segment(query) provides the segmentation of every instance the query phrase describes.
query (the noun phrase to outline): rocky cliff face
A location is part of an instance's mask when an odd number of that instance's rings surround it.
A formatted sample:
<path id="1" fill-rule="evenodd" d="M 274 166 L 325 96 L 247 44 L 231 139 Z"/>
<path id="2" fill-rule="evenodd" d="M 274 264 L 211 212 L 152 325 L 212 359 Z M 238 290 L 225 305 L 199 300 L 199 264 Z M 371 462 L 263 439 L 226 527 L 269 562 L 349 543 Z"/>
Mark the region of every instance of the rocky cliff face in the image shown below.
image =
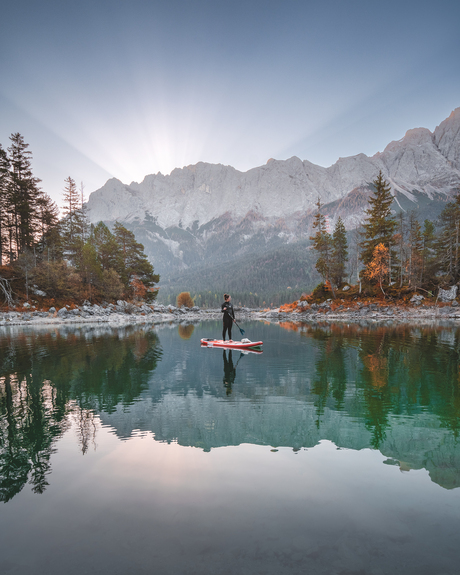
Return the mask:
<path id="1" fill-rule="evenodd" d="M 369 186 L 380 170 L 391 184 L 394 192 L 401 193 L 413 201 L 413 192 L 430 196 L 436 193 L 449 194 L 460 182 L 460 108 L 457 108 L 433 133 L 424 128 L 409 130 L 401 140 L 389 144 L 382 153 L 369 157 L 363 154 L 339 159 L 332 167 L 324 168 L 294 157 L 284 161 L 270 160 L 266 164 L 243 173 L 229 166 L 202 163 L 173 170 L 170 175 L 149 175 L 140 183 L 133 182 L 128 186 L 113 178 L 100 189 L 91 194 L 88 204 L 88 211 L 92 221 L 115 220 L 131 221 L 137 218 L 143 219 L 146 211 L 156 217 L 159 225 L 164 228 L 181 224 L 185 229 L 196 223 L 200 226 L 228 212 L 236 219 L 242 218 L 252 209 L 267 219 L 292 216 L 312 209 L 318 197 L 326 204 L 342 199 L 355 189 Z"/>
<path id="2" fill-rule="evenodd" d="M 362 220 L 373 182 L 380 170 L 390 183 L 395 197 L 395 209 L 421 209 L 421 217 L 435 217 L 454 190 L 460 187 L 460 108 L 458 108 L 432 132 L 425 128 L 410 129 L 401 140 L 389 143 L 384 151 L 371 157 L 362 154 L 340 159 L 327 169 L 295 157 L 282 161 L 271 159 L 266 164 L 243 173 L 229 166 L 200 163 L 171 171 L 170 175 L 149 175 L 140 183 L 125 184 L 113 178 L 100 189 L 90 194 L 88 212 L 91 221 L 123 221 L 139 234 L 159 273 L 188 267 L 213 256 L 230 238 L 234 257 L 250 252 L 256 252 L 280 243 L 289 243 L 308 236 L 313 209 L 319 197 L 333 223 L 340 214 L 348 229 L 352 229 Z"/>

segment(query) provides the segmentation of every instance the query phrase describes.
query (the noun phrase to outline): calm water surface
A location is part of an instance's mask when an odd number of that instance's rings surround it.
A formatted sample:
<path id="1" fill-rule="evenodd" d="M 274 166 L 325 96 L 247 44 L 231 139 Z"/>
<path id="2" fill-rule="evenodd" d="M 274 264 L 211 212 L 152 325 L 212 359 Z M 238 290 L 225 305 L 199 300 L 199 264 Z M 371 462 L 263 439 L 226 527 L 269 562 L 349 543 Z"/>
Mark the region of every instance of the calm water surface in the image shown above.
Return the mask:
<path id="1" fill-rule="evenodd" d="M 453 328 L 372 328 L 245 324 L 246 336 L 265 341 L 262 355 L 199 348 L 199 338 L 219 336 L 220 323 L 208 322 L 195 326 L 172 326 L 154 329 L 93 327 L 39 331 L 21 328 L 0 331 L 0 572 L 7 574 L 248 574 L 435 575 L 458 574 L 460 561 L 460 330 Z"/>

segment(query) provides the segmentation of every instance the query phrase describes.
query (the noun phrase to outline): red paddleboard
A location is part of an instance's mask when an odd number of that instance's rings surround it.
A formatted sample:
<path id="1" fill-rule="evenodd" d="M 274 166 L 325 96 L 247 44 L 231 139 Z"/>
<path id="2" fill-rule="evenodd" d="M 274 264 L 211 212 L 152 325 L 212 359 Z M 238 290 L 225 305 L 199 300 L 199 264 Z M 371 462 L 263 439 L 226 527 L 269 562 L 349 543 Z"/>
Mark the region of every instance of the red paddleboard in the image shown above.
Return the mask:
<path id="1" fill-rule="evenodd" d="M 255 342 L 249 341 L 234 341 L 230 340 L 224 341 L 225 340 L 207 339 L 201 339 L 201 345 L 204 347 L 215 347 L 231 349 L 250 349 L 262 346 L 264 342 L 260 341 Z"/>

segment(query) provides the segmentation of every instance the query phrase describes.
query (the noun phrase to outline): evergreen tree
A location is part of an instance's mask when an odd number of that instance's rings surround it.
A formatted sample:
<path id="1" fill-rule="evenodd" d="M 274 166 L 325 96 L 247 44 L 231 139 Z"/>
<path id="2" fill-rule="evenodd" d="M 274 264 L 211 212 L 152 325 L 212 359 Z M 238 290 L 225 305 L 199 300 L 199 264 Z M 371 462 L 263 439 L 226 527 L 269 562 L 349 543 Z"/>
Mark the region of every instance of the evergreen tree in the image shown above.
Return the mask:
<path id="1" fill-rule="evenodd" d="M 38 243 L 38 247 L 42 257 L 56 259 L 56 257 L 62 257 L 61 242 L 58 219 L 59 211 L 55 202 L 46 194 L 42 194 L 37 203 L 37 212 L 39 224 L 40 235 L 40 239 Z"/>
<path id="2" fill-rule="evenodd" d="M 86 233 L 88 224 L 81 201 L 81 193 L 78 191 L 74 180 L 70 176 L 64 180 L 66 184 L 63 195 L 64 201 L 63 211 L 64 217 L 61 222 L 61 231 L 64 253 L 77 267 L 81 262 L 83 246 L 85 241 Z"/>
<path id="3" fill-rule="evenodd" d="M 421 285 L 422 280 L 423 258 L 423 241 L 421 227 L 417 219 L 414 210 L 409 215 L 409 253 L 408 270 L 409 286 L 416 287 Z"/>
<path id="4" fill-rule="evenodd" d="M 7 203 L 10 171 L 10 163 L 6 152 L 0 144 L 0 265 L 2 264 L 4 255 L 6 255 L 6 248 L 8 236 L 7 237 L 8 223 L 8 201 Z"/>
<path id="5" fill-rule="evenodd" d="M 370 264 L 374 256 L 374 251 L 377 245 L 382 244 L 387 248 L 389 257 L 390 278 L 392 266 L 396 264 L 396 254 L 393 248 L 394 244 L 394 234 L 396 227 L 396 222 L 391 212 L 391 207 L 393 200 L 391 193 L 391 189 L 388 183 L 383 177 L 381 170 L 378 176 L 373 182 L 375 190 L 374 195 L 369 198 L 370 207 L 366 210 L 367 218 L 363 226 L 363 240 L 361 244 L 361 259 L 366 267 Z"/>
<path id="6" fill-rule="evenodd" d="M 398 248 L 399 268 L 399 287 L 403 286 L 406 268 L 406 229 L 405 214 L 401 210 L 397 217 L 397 229 L 396 233 L 394 237 L 395 242 Z"/>
<path id="7" fill-rule="evenodd" d="M 14 258 L 25 250 L 33 247 L 38 228 L 37 213 L 37 202 L 42 192 L 38 186 L 40 180 L 33 176 L 31 168 L 31 154 L 23 138 L 18 132 L 10 136 L 11 145 L 8 149 L 10 164 L 10 174 L 8 192 L 10 207 L 12 218 L 9 224 L 12 228 L 10 235 L 10 252 L 14 252 Z"/>
<path id="8" fill-rule="evenodd" d="M 339 288 L 342 284 L 344 279 L 346 262 L 348 261 L 348 246 L 345 227 L 340 216 L 339 215 L 332 237 L 332 262 L 331 281 Z"/>
<path id="9" fill-rule="evenodd" d="M 132 284 L 133 280 L 142 282 L 147 289 L 152 288 L 159 280 L 159 275 L 154 274 L 154 269 L 144 253 L 144 246 L 136 241 L 134 233 L 130 231 L 117 221 L 114 226 L 114 234 L 119 247 L 120 253 L 119 266 L 116 270 L 119 274 L 126 290 L 130 293 L 133 293 Z M 154 299 L 155 295 L 153 291 L 149 291 L 150 299 Z"/>
<path id="10" fill-rule="evenodd" d="M 434 223 L 427 219 L 425 219 L 422 234 L 423 249 L 422 252 L 422 283 L 426 283 L 428 281 L 433 281 L 435 276 L 436 257 L 435 250 L 435 243 L 436 239 L 435 232 L 435 227 Z"/>
<path id="11" fill-rule="evenodd" d="M 460 236 L 460 190 L 454 197 L 453 201 L 447 204 L 439 217 L 441 229 L 436 246 L 437 260 L 440 272 L 446 275 L 446 280 L 456 282 L 459 280 L 459 268 L 460 264 L 459 260 Z"/>
<path id="12" fill-rule="evenodd" d="M 79 190 L 80 196 L 80 210 L 82 221 L 82 238 L 85 242 L 89 233 L 89 222 L 87 214 L 87 208 L 85 200 L 84 189 L 84 185 L 81 181 Z"/>
<path id="13" fill-rule="evenodd" d="M 98 261 L 97 252 L 95 247 L 89 239 L 83 246 L 82 251 L 82 255 L 80 263 L 80 273 L 82 276 L 83 281 L 89 288 L 89 292 L 88 296 L 90 301 L 92 300 L 92 286 L 102 280 L 102 272 L 100 262 Z"/>
<path id="14" fill-rule="evenodd" d="M 313 229 L 317 232 L 309 239 L 313 241 L 313 249 L 317 252 L 318 256 L 315 266 L 316 269 L 323 279 L 324 283 L 331 280 L 333 243 L 331 235 L 327 232 L 326 217 L 321 212 L 322 204 L 319 197 L 316 204 L 317 208 L 317 213 L 315 216 L 313 224 Z"/>
<path id="15" fill-rule="evenodd" d="M 92 228 L 90 239 L 91 243 L 94 245 L 102 270 L 111 269 L 120 269 L 120 248 L 116 238 L 109 229 L 103 222 L 100 222 Z"/>

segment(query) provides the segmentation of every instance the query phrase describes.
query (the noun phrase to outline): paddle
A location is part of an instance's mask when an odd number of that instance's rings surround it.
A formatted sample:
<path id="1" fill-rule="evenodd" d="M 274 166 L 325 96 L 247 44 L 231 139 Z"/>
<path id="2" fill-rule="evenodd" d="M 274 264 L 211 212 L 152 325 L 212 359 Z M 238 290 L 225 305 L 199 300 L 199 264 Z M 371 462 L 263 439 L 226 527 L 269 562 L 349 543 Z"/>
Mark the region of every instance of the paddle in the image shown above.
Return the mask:
<path id="1" fill-rule="evenodd" d="M 234 322 L 237 326 L 242 336 L 246 335 L 245 334 L 245 330 L 244 330 L 241 328 L 239 326 L 236 321 L 235 319 Z"/>

